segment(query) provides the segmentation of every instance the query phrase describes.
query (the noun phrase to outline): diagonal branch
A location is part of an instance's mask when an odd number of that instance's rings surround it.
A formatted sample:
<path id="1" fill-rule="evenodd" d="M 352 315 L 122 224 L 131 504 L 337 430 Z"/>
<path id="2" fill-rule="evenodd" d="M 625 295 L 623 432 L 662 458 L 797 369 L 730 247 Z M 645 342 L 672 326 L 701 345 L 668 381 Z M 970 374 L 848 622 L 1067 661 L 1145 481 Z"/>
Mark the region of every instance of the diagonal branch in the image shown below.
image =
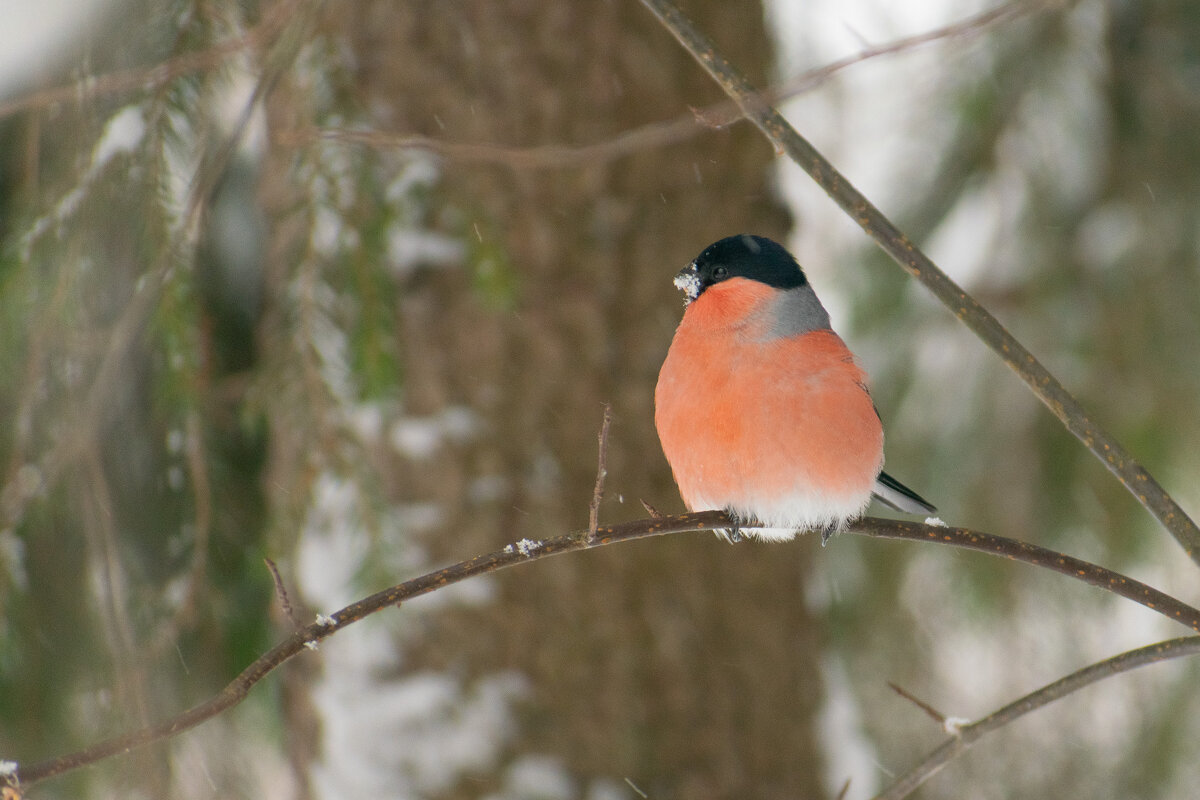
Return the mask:
<path id="1" fill-rule="evenodd" d="M 895 261 L 928 289 L 1024 380 L 1034 394 L 1116 477 L 1178 541 L 1191 559 L 1200 565 L 1200 529 L 1152 476 L 1110 435 L 1095 422 L 1067 389 L 1021 344 L 989 312 L 942 271 L 773 108 L 669 0 L 641 0 L 722 87 L 781 154 L 786 153 Z"/>
<path id="2" fill-rule="evenodd" d="M 216 696 L 160 723 L 107 739 L 83 750 L 21 767 L 18 773 L 21 783 L 28 785 L 170 737 L 198 725 L 240 703 L 256 684 L 285 662 L 343 628 L 381 610 L 472 577 L 551 556 L 661 535 L 714 530 L 728 527 L 734 523 L 723 511 L 707 511 L 598 526 L 593 537 L 571 532 L 543 542 L 524 539 L 489 554 L 478 556 L 377 592 L 328 616 L 319 615 L 316 621 L 297 630 L 249 665 Z M 876 537 L 934 542 L 972 549 L 1047 568 L 1142 604 L 1200 633 L 1200 611 L 1140 582 L 1098 566 L 1044 548 L 974 531 L 867 517 L 852 524 L 848 531 Z"/>
<path id="3" fill-rule="evenodd" d="M 1162 642 L 1127 652 L 1088 666 L 1028 694 L 974 723 L 958 727 L 956 734 L 933 751 L 919 764 L 878 795 L 874 800 L 899 800 L 906 797 L 953 759 L 964 752 L 984 736 L 1033 711 L 1103 679 L 1146 665 L 1170 659 L 1200 654 L 1200 636 L 1192 636 Z"/>

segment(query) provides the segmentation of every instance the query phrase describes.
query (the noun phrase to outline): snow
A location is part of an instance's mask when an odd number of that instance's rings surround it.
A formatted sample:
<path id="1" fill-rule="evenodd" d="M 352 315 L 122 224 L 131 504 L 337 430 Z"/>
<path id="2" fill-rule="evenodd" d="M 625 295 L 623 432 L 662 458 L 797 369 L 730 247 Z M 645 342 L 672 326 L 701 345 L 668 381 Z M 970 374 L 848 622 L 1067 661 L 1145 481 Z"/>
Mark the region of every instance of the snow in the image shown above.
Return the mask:
<path id="1" fill-rule="evenodd" d="M 441 447 L 443 439 L 441 425 L 435 417 L 407 417 L 396 421 L 391 427 L 389 439 L 392 446 L 397 452 L 414 460 L 422 461 L 431 458 Z"/>
<path id="2" fill-rule="evenodd" d="M 972 724 L 970 719 L 960 717 L 948 716 L 943 721 L 943 728 L 948 734 L 956 736 L 960 735 L 962 728 L 967 725 Z"/>
<path id="3" fill-rule="evenodd" d="M 629 800 L 630 794 L 623 786 L 613 779 L 597 778 L 590 782 L 585 795 L 585 800 Z"/>
<path id="4" fill-rule="evenodd" d="M 397 679 L 375 680 L 370 677 L 370 665 L 362 663 L 349 648 L 341 648 L 335 660 L 332 646 L 326 653 L 328 671 L 339 679 L 320 683 L 313 695 L 324 724 L 325 754 L 313 775 L 320 796 L 355 796 L 401 800 L 449 792 L 463 775 L 494 770 L 504 748 L 517 728 L 510 706 L 528 692 L 525 680 L 514 672 L 500 672 L 469 683 L 446 673 L 420 672 Z"/>
<path id="5" fill-rule="evenodd" d="M 358 796 L 402 800 L 450 791 L 463 776 L 494 771 L 517 729 L 512 706 L 528 693 L 526 682 L 517 672 L 499 671 L 472 680 L 455 674 L 427 671 L 404 673 L 404 627 L 396 634 L 397 615 L 379 615 L 347 627 L 321 643 L 325 677 L 314 684 L 313 699 L 322 722 L 322 752 L 312 776 L 321 796 Z M 327 472 L 316 479 L 299 549 L 297 570 L 300 586 L 308 602 L 319 607 L 338 608 L 369 591 L 358 584 L 363 564 L 374 551 L 365 523 L 368 503 L 355 483 Z M 404 605 L 400 622 L 408 625 L 421 616 L 448 605 L 477 605 L 495 601 L 494 583 L 477 578 L 443 588 Z M 414 544 L 400 544 L 395 560 L 403 572 L 427 572 L 426 555 Z M 404 527 L 399 509 L 390 519 L 389 537 L 402 539 L 412 531 Z M 331 624 L 333 618 L 318 616 L 318 623 Z"/>
<path id="6" fill-rule="evenodd" d="M 442 505 L 432 502 L 403 504 L 395 508 L 393 515 L 399 527 L 411 533 L 416 533 L 433 530 L 446 522 L 446 511 Z"/>
<path id="7" fill-rule="evenodd" d="M 383 430 L 384 411 L 379 403 L 362 403 L 347 410 L 345 416 L 348 426 L 362 442 L 367 443 L 375 442 L 381 438 Z"/>
<path id="8" fill-rule="evenodd" d="M 265 152 L 267 143 L 267 125 L 263 108 L 261 103 L 250 109 L 259 78 L 253 67 L 244 56 L 228 59 L 226 63 L 227 80 L 221 82 L 215 104 L 216 116 L 228 136 L 238 129 L 249 109 L 249 114 L 239 140 L 239 149 L 256 160 Z"/>
<path id="9" fill-rule="evenodd" d="M 89 174 L 95 174 L 117 155 L 131 153 L 135 151 L 143 141 L 146 131 L 146 124 L 141 108 L 136 106 L 126 106 L 113 115 L 106 124 L 105 129 L 94 149 Z"/>
<path id="10" fill-rule="evenodd" d="M 335 209 L 325 206 L 318 206 L 314 211 L 310 231 L 310 242 L 315 253 L 330 258 L 340 252 L 343 246 L 343 221 L 341 216 Z"/>
<path id="11" fill-rule="evenodd" d="M 825 768 L 824 782 L 830 796 L 837 796 L 847 778 L 852 778 L 849 798 L 873 796 L 878 790 L 878 761 L 874 747 L 863 731 L 862 709 L 843 662 L 833 657 L 828 657 L 822 660 L 821 672 L 824 689 L 824 702 L 819 712 L 816 724 L 820 741 L 824 744 Z"/>
<path id="12" fill-rule="evenodd" d="M 106 0 L 0 0 L 0 81 L 0 96 L 7 96 L 24 85 L 32 82 L 65 56 L 65 51 L 76 41 L 82 40 L 91 30 L 93 23 L 112 1 Z"/>
<path id="13" fill-rule="evenodd" d="M 571 800 L 577 795 L 574 781 L 561 762 L 556 758 L 544 755 L 528 755 L 520 758 L 510 765 L 506 771 L 503 793 L 500 797 L 493 797 L 492 800 L 503 798 L 522 798 L 526 800 Z"/>
<path id="14" fill-rule="evenodd" d="M 28 574 L 25 568 L 25 542 L 10 528 L 0 529 L 0 564 L 14 585 L 23 592 L 27 591 L 29 587 Z"/>
<path id="15" fill-rule="evenodd" d="M 673 282 L 674 286 L 685 293 L 685 306 L 697 298 L 701 290 L 701 282 L 698 274 L 694 270 L 690 270 L 679 273 L 674 279 Z"/>
<path id="16" fill-rule="evenodd" d="M 1141 225 L 1136 212 L 1128 203 L 1121 201 L 1111 201 L 1091 211 L 1080 226 L 1074 244 L 1076 251 L 1080 254 L 1081 260 L 1098 271 L 1109 270 L 1126 263 L 1138 245 Z"/>
<path id="17" fill-rule="evenodd" d="M 462 265 L 466 261 L 467 252 L 464 243 L 459 239 L 434 232 L 405 227 L 393 227 L 388 234 L 388 262 L 394 274 L 400 277 L 407 276 L 420 267 L 448 268 Z"/>
<path id="18" fill-rule="evenodd" d="M 140 107 L 132 105 L 120 109 L 109 118 L 93 149 L 90 164 L 71 188 L 65 191 L 51 207 L 50 211 L 36 219 L 23 234 L 20 241 L 20 258 L 28 262 L 33 244 L 50 231 L 58 229 L 76 213 L 94 183 L 111 161 L 119 155 L 131 153 L 144 141 L 146 130 L 145 118 Z"/>
<path id="19" fill-rule="evenodd" d="M 361 499 L 355 485 L 330 473 L 322 473 L 314 483 L 312 503 L 301 538 L 297 558 L 297 577 L 307 599 L 312 605 L 325 608 L 342 608 L 356 598 L 354 581 L 370 549 L 370 541 L 366 530 L 359 524 Z"/>
<path id="20" fill-rule="evenodd" d="M 468 487 L 467 497 L 471 504 L 476 505 L 495 501 L 501 499 L 511 491 L 511 481 L 506 476 L 498 474 L 480 476 L 472 480 Z"/>
<path id="21" fill-rule="evenodd" d="M 516 548 L 522 555 L 527 557 L 532 553 L 542 546 L 543 542 L 531 540 L 526 538 L 523 538 L 516 543 Z"/>
<path id="22" fill-rule="evenodd" d="M 482 426 L 478 416 L 473 410 L 463 406 L 449 406 L 437 414 L 425 416 L 404 416 L 395 421 L 389 431 L 389 441 L 397 453 L 416 461 L 429 460 L 448 443 L 463 443 L 473 438 Z"/>
<path id="23" fill-rule="evenodd" d="M 413 203 L 413 195 L 434 186 L 440 175 L 435 159 L 426 154 L 415 152 L 406 154 L 407 160 L 387 188 L 385 195 L 387 200 L 398 205 Z"/>

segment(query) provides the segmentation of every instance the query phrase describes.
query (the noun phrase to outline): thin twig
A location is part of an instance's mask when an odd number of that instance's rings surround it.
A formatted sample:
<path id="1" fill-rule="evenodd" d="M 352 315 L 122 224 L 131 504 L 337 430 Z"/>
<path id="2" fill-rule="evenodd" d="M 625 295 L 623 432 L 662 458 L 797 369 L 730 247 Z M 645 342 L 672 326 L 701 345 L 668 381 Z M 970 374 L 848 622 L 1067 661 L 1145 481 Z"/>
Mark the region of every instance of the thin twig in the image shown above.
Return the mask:
<path id="1" fill-rule="evenodd" d="M 899 800 L 909 795 L 954 758 L 964 752 L 982 737 L 1034 710 L 1101 680 L 1135 668 L 1170 659 L 1200 654 L 1200 636 L 1192 636 L 1162 642 L 1127 652 L 1088 666 L 1014 701 L 977 722 L 959 727 L 954 735 L 933 751 L 919 764 L 878 795 L 875 800 Z"/>
<path id="2" fill-rule="evenodd" d="M 1086 446 L 1177 540 L 1191 559 L 1200 565 L 1200 529 L 1152 476 L 1110 435 L 1095 422 L 1065 387 L 976 300 L 959 287 L 789 124 L 714 47 L 712 43 L 668 0 L 641 0 L 719 84 L 781 154 L 788 154 L 847 214 L 851 216 L 882 249 L 930 291 L 1021 377 L 1037 398 Z"/>
<path id="3" fill-rule="evenodd" d="M 607 475 L 607 468 L 606 464 L 609 432 L 612 420 L 612 408 L 611 403 L 605 402 L 603 408 L 603 415 L 602 424 L 598 436 L 598 463 L 595 483 L 592 497 L 589 507 L 589 517 L 588 538 L 594 538 L 597 532 L 599 508 L 602 500 L 605 480 Z"/>
<path id="4" fill-rule="evenodd" d="M 379 611 L 468 578 L 547 557 L 661 535 L 729 528 L 735 522 L 722 511 L 707 511 L 597 527 L 594 538 L 570 533 L 545 541 L 523 540 L 500 549 L 387 588 L 299 629 L 248 666 L 216 696 L 161 723 L 107 739 L 81 751 L 46 760 L 19 769 L 20 779 L 26 786 L 166 738 L 193 727 L 240 703 L 255 685 L 283 663 L 345 627 Z M 851 525 L 848 531 L 878 537 L 937 542 L 972 549 L 1040 566 L 1103 588 L 1151 608 L 1200 632 L 1200 611 L 1146 585 L 1092 564 L 1038 547 L 974 531 L 866 517 Z M 753 522 L 742 522 L 744 528 L 754 527 Z"/>
<path id="5" fill-rule="evenodd" d="M 809 70 L 788 80 L 779 87 L 762 92 L 762 97 L 768 103 L 773 105 L 804 93 L 822 84 L 839 71 L 871 59 L 915 49 L 923 45 L 979 33 L 991 26 L 1006 22 L 1033 11 L 1040 6 L 1050 6 L 1051 2 L 1039 3 L 1028 0 L 1011 0 L 953 23 L 876 46 L 867 47 L 857 53 L 841 58 L 821 67 Z"/>
<path id="6" fill-rule="evenodd" d="M 264 561 L 272 577 L 277 597 L 284 612 L 294 629 L 298 629 L 302 626 L 296 615 L 284 583 L 276 564 L 270 557 L 264 557 Z"/>
<path id="7" fill-rule="evenodd" d="M 917 707 L 941 726 L 945 726 L 947 717 L 931 705 L 917 697 L 897 684 L 892 682 L 888 682 L 888 686 L 897 694 Z"/>
<path id="8" fill-rule="evenodd" d="M 651 518 L 660 519 L 664 517 L 665 515 L 652 505 L 643 499 L 640 499 L 640 503 Z"/>
<path id="9" fill-rule="evenodd" d="M 649 800 L 649 795 L 639 787 L 627 776 L 624 780 L 635 792 L 638 796 L 644 800 Z"/>

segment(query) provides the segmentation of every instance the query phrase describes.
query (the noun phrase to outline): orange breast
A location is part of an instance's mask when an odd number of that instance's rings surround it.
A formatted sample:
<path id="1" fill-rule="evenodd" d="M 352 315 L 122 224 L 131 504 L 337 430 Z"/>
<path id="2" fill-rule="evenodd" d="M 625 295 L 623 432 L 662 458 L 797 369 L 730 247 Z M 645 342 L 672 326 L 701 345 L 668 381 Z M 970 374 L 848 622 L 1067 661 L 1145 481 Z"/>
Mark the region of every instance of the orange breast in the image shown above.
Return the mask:
<path id="1" fill-rule="evenodd" d="M 840 516 L 854 516 L 866 504 L 882 464 L 883 431 L 867 391 L 865 374 L 841 339 L 826 329 L 767 341 L 755 321 L 775 290 L 757 283 L 733 280 L 709 288 L 685 313 L 663 365 L 655 395 L 657 429 L 685 503 L 693 510 L 728 507 L 778 516 L 780 508 L 805 504 L 808 496 L 850 509 Z"/>

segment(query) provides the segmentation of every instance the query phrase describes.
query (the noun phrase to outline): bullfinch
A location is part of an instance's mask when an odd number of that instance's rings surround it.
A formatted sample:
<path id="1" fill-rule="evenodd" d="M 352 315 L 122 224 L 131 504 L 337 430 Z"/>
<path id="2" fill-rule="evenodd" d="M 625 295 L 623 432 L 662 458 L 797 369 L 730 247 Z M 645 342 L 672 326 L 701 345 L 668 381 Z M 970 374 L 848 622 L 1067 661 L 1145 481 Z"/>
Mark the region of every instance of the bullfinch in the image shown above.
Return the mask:
<path id="1" fill-rule="evenodd" d="M 688 510 L 726 510 L 736 522 L 756 522 L 767 527 L 745 529 L 745 533 L 765 540 L 786 541 L 799 531 L 820 530 L 824 541 L 865 511 L 872 497 L 901 512 L 931 514 L 937 509 L 884 471 L 882 424 L 868 391 L 866 374 L 844 342 L 830 327 L 830 318 L 794 257 L 782 245 L 761 236 L 735 235 L 713 243 L 675 277 L 674 284 L 686 294 L 684 313 L 661 369 L 655 393 L 655 421 L 660 441 Z M 740 538 L 740 528 L 717 533 L 735 541 Z"/>

